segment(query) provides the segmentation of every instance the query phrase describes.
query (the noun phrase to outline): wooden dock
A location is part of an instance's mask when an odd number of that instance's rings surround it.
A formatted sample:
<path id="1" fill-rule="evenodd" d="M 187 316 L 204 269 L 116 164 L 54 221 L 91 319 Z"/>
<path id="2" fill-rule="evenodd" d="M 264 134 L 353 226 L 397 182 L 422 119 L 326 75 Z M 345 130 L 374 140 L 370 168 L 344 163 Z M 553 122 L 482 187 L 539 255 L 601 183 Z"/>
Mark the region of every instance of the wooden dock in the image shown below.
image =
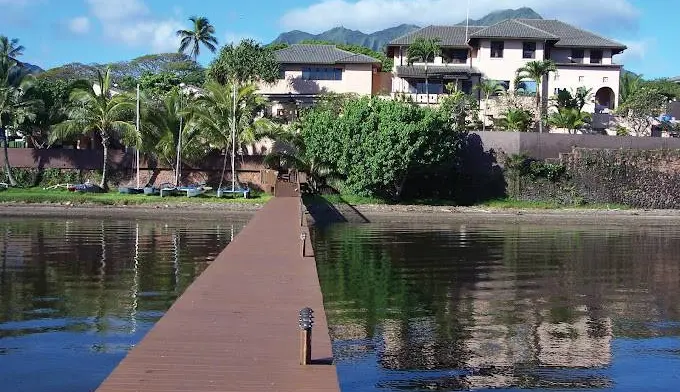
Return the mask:
<path id="1" fill-rule="evenodd" d="M 300 242 L 300 213 L 299 198 L 273 198 L 255 217 L 175 303 L 140 343 L 134 348 L 97 390 L 118 392 L 133 391 L 306 391 L 311 392 L 340 391 L 335 366 L 330 363 L 332 351 L 314 257 L 302 258 Z M 298 311 L 307 306 L 315 310 L 312 359 L 317 364 L 306 366 L 299 365 L 299 336 Z"/>

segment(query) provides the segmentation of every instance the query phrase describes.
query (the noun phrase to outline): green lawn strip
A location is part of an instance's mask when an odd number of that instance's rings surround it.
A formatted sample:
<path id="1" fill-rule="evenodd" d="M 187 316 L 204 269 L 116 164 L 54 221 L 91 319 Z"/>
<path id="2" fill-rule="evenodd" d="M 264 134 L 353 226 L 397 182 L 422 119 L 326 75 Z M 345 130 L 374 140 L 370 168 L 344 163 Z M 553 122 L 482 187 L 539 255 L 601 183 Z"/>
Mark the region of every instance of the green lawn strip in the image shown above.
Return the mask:
<path id="1" fill-rule="evenodd" d="M 552 202 L 536 201 L 525 201 L 510 199 L 498 199 L 477 203 L 472 207 L 483 207 L 503 209 L 553 209 L 557 210 L 572 209 L 617 210 L 621 210 L 630 209 L 630 207 L 619 204 L 598 204 L 566 205 Z M 344 203 L 357 206 L 364 205 L 411 205 L 434 206 L 457 206 L 455 202 L 450 200 L 434 199 L 428 199 L 412 200 L 400 203 L 392 203 L 382 199 L 349 195 L 315 195 L 313 196 L 305 196 L 305 201 L 312 204 L 321 203 L 341 204 Z"/>
<path id="2" fill-rule="evenodd" d="M 264 194 L 258 194 L 248 199 L 240 197 L 217 198 L 214 194 L 207 194 L 189 198 L 181 195 L 167 197 L 123 194 L 116 192 L 100 193 L 87 193 L 71 192 L 64 190 L 47 190 L 40 188 L 11 188 L 0 192 L 0 202 L 37 203 L 66 203 L 70 202 L 76 204 L 122 205 L 127 205 L 189 203 L 203 204 L 208 203 L 239 203 L 258 204 L 267 202 L 272 196 Z"/>

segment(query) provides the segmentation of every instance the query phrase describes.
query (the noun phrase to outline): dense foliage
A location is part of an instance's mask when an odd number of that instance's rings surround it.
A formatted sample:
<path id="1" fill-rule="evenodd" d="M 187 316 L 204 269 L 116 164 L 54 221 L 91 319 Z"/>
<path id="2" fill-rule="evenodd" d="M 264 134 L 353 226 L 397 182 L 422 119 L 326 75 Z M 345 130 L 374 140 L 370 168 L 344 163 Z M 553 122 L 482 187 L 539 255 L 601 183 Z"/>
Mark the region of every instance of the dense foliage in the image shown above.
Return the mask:
<path id="1" fill-rule="evenodd" d="M 308 159 L 327 165 L 343 178 L 341 185 L 344 191 L 363 196 L 376 196 L 396 200 L 401 198 L 407 181 L 424 174 L 446 169 L 453 170 L 460 149 L 463 143 L 466 133 L 445 109 L 432 109 L 420 107 L 410 103 L 364 97 L 345 99 L 340 108 L 322 105 L 308 112 L 303 118 L 301 124 L 301 134 L 305 144 L 305 153 Z"/>

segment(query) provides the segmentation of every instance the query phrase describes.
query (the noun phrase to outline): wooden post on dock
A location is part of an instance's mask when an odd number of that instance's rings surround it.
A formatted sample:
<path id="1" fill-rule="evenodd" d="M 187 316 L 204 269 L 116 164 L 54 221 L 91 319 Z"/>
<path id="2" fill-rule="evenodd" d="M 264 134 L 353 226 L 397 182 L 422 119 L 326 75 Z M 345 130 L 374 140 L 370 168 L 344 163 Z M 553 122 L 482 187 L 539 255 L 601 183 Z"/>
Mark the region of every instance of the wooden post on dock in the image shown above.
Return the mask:
<path id="1" fill-rule="evenodd" d="M 311 364 L 312 336 L 313 318 L 313 310 L 307 307 L 301 310 L 299 314 L 300 338 L 300 364 L 304 366 Z"/>

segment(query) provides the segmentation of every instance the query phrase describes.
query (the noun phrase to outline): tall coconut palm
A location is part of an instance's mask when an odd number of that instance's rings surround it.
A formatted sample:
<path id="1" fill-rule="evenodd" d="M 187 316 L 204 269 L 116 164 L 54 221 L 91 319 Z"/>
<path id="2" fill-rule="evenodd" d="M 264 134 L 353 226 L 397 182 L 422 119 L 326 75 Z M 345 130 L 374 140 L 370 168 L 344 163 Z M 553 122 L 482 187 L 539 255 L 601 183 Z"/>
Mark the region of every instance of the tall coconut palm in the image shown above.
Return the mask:
<path id="1" fill-rule="evenodd" d="M 201 44 L 207 48 L 213 53 L 216 51 L 218 43 L 217 39 L 214 35 L 215 29 L 206 17 L 201 17 L 193 16 L 188 19 L 193 23 L 192 30 L 177 30 L 176 35 L 181 38 L 180 44 L 178 52 L 186 53 L 192 57 L 195 62 L 200 54 Z"/>
<path id="2" fill-rule="evenodd" d="M 257 86 L 250 84 L 240 86 L 234 99 L 231 85 L 222 85 L 216 82 L 208 82 L 204 87 L 204 92 L 197 97 L 191 109 L 192 120 L 187 127 L 201 130 L 210 140 L 212 145 L 218 146 L 225 153 L 225 157 L 219 187 L 221 189 L 227 165 L 226 153 L 231 149 L 232 188 L 235 189 L 238 181 L 235 169 L 235 147 L 245 143 L 253 143 L 265 137 L 275 125 L 269 119 L 257 117 L 266 100 L 260 95 L 256 94 Z M 236 131 L 232 136 L 233 127 Z"/>
<path id="3" fill-rule="evenodd" d="M 496 80 L 487 79 L 483 79 L 475 88 L 481 93 L 484 98 L 484 107 L 482 124 L 483 128 L 484 132 L 486 128 L 487 109 L 488 111 L 489 101 L 490 97 L 494 95 L 500 94 L 505 91 L 505 87 Z"/>
<path id="4" fill-rule="evenodd" d="M 410 66 L 417 62 L 423 62 L 425 65 L 425 87 L 427 98 L 427 103 L 429 106 L 429 88 L 428 67 L 428 63 L 434 62 L 435 57 L 441 55 L 440 38 L 428 38 L 418 37 L 411 45 L 408 49 L 407 56 L 407 64 Z"/>
<path id="5" fill-rule="evenodd" d="M 25 69 L 12 60 L 6 61 L 0 60 L 0 144 L 2 144 L 4 159 L 4 169 L 8 181 L 11 186 L 16 186 L 17 182 L 12 173 L 8 152 L 8 143 L 7 126 L 18 126 L 26 120 L 33 120 L 40 109 L 42 102 L 38 100 L 28 98 L 27 93 L 31 86 L 33 78 L 29 75 Z"/>
<path id="6" fill-rule="evenodd" d="M 536 104 L 539 128 L 539 132 L 543 133 L 543 118 L 544 114 L 543 112 L 544 104 L 541 93 L 541 88 L 544 80 L 549 76 L 550 72 L 557 72 L 557 67 L 554 61 L 550 60 L 543 60 L 541 61 L 532 61 L 527 63 L 522 67 L 517 70 L 517 79 L 522 80 L 530 79 L 534 81 L 536 86 Z"/>
<path id="7" fill-rule="evenodd" d="M 591 115 L 583 112 L 575 108 L 561 108 L 556 112 L 551 115 L 548 120 L 549 124 L 557 128 L 567 129 L 569 133 L 575 132 L 577 130 L 582 128 L 591 122 Z"/>
<path id="8" fill-rule="evenodd" d="M 0 35 L 0 62 L 8 63 L 13 62 L 20 66 L 21 64 L 18 59 L 19 56 L 23 55 L 24 47 L 25 46 L 19 45 L 19 40 L 15 38 L 14 39 L 10 39 L 4 35 Z"/>
<path id="9" fill-rule="evenodd" d="M 75 83 L 70 97 L 71 105 L 67 112 L 68 119 L 55 127 L 50 139 L 55 140 L 65 140 L 77 135 L 95 132 L 101 137 L 103 148 L 102 176 L 100 184 L 101 188 L 108 189 L 108 150 L 112 138 L 116 138 L 136 147 L 141 146 L 141 137 L 134 124 L 130 121 L 135 108 L 135 101 L 129 96 L 122 94 L 116 95 L 111 91 L 112 82 L 110 70 L 108 69 L 103 73 L 97 70 L 97 81 L 93 83 L 89 81 L 79 81 Z"/>

